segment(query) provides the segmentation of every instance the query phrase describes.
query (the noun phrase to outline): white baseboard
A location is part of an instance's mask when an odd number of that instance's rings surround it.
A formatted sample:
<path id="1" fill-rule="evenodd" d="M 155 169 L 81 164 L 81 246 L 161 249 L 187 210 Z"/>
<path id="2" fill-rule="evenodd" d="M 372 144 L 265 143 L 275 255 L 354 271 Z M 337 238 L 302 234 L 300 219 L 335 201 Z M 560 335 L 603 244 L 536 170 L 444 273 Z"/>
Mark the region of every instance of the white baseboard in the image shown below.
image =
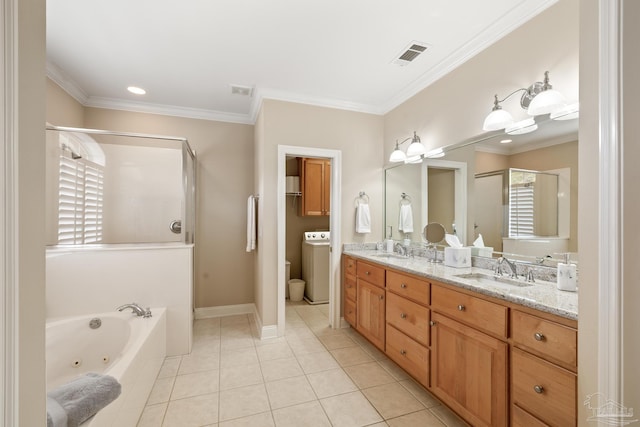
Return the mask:
<path id="1" fill-rule="evenodd" d="M 277 325 L 273 325 L 263 326 L 262 322 L 256 308 L 255 304 L 251 303 L 249 304 L 244 304 L 221 306 L 211 307 L 195 308 L 195 319 L 200 319 L 220 317 L 235 315 L 249 314 L 252 315 L 261 339 L 277 338 Z"/>

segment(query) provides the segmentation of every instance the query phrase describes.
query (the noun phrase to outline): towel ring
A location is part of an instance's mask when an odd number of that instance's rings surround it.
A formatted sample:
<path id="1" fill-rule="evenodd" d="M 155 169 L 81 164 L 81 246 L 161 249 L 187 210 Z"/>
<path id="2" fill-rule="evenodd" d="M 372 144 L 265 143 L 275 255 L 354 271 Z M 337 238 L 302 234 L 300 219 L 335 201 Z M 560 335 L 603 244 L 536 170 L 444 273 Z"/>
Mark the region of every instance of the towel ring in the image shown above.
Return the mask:
<path id="1" fill-rule="evenodd" d="M 405 193 L 402 193 L 401 196 L 400 204 L 411 204 L 412 202 L 411 197 Z"/>
<path id="2" fill-rule="evenodd" d="M 369 196 L 363 191 L 362 190 L 359 194 L 359 196 L 355 198 L 355 202 L 356 206 L 357 206 L 362 203 L 367 204 L 369 203 Z"/>

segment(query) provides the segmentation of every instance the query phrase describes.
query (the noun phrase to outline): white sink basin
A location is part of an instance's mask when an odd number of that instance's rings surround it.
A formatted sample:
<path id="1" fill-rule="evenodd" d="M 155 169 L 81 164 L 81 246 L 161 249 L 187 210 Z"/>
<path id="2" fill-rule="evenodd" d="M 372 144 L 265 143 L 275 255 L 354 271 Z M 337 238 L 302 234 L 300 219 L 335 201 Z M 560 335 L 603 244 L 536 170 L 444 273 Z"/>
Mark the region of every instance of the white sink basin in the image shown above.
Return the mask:
<path id="1" fill-rule="evenodd" d="M 489 285 L 504 284 L 513 286 L 524 287 L 531 286 L 532 284 L 523 280 L 519 280 L 501 276 L 496 276 L 488 274 L 476 272 L 474 273 L 470 273 L 455 275 L 455 277 L 461 278 L 474 281 L 484 285 Z"/>

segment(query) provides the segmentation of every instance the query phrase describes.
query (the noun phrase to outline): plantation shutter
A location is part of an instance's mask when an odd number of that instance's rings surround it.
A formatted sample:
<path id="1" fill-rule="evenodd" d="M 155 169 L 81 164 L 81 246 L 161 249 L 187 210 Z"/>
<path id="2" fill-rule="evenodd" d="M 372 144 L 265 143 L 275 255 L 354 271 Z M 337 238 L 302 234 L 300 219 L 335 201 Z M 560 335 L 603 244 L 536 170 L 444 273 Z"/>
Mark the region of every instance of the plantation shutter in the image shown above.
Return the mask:
<path id="1" fill-rule="evenodd" d="M 534 236 L 534 182 L 511 185 L 510 191 L 509 214 L 509 237 L 530 236 Z"/>

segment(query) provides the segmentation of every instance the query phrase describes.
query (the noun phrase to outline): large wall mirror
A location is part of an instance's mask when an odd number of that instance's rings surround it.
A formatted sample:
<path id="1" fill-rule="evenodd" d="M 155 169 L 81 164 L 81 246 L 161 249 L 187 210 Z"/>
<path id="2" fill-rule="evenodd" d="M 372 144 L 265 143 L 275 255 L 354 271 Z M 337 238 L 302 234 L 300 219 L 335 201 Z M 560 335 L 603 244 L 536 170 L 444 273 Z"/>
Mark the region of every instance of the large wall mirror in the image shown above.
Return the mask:
<path id="1" fill-rule="evenodd" d="M 443 148 L 445 156 L 438 159 L 424 159 L 422 163 L 394 165 L 385 170 L 385 235 L 400 240 L 407 238 L 414 242 L 424 242 L 421 231 L 428 222 L 440 222 L 448 233 L 455 233 L 465 245 L 471 245 L 481 234 L 485 246 L 493 248 L 493 256 L 504 254 L 532 259 L 550 256 L 555 259 L 562 259 L 558 254 L 566 252 L 577 253 L 578 147 L 578 120 L 550 120 L 548 116 L 536 117 L 538 129 L 528 134 L 508 135 L 502 132 L 491 132 Z M 406 204 L 412 207 L 412 227 L 406 228 Z"/>

